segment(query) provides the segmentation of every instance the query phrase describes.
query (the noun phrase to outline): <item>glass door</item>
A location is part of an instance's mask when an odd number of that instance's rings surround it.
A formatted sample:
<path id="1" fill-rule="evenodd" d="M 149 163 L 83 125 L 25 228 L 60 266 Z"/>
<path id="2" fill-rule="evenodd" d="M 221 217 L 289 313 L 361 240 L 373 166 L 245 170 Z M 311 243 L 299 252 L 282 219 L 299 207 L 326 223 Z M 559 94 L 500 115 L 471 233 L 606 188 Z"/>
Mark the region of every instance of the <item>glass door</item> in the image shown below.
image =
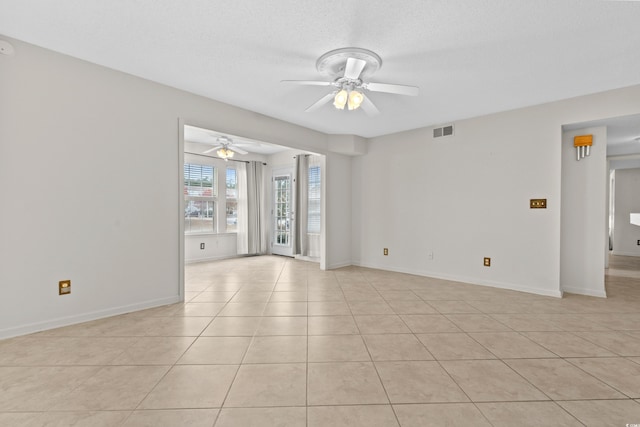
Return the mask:
<path id="1" fill-rule="evenodd" d="M 292 211 L 293 204 L 292 179 L 292 169 L 274 171 L 273 176 L 273 230 L 272 253 L 278 255 L 293 256 L 293 248 L 292 244 L 294 215 Z"/>

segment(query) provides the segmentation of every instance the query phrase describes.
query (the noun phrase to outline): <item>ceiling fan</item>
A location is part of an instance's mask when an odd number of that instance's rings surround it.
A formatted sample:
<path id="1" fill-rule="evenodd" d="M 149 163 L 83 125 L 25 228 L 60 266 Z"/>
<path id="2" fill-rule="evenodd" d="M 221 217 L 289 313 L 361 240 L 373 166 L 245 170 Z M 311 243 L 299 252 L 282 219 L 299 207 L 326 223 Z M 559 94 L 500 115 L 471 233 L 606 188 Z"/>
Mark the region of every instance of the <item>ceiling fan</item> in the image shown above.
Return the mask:
<path id="1" fill-rule="evenodd" d="M 321 56 L 316 63 L 316 67 L 319 72 L 334 79 L 330 81 L 300 80 L 283 80 L 282 83 L 301 85 L 328 86 L 334 86 L 334 90 L 320 99 L 305 110 L 307 112 L 314 112 L 332 100 L 335 107 L 342 110 L 346 105 L 349 110 L 355 110 L 361 107 L 369 115 L 379 114 L 379 110 L 365 94 L 367 92 L 381 92 L 411 96 L 417 96 L 420 88 L 413 86 L 372 82 L 368 81 L 368 77 L 380 68 L 382 64 L 381 58 L 370 50 L 359 48 L 343 48 L 330 51 Z"/>
<path id="2" fill-rule="evenodd" d="M 205 154 L 215 151 L 218 156 L 226 160 L 233 157 L 235 153 L 245 155 L 249 153 L 244 150 L 239 148 L 233 144 L 233 140 L 225 136 L 221 136 L 216 139 L 217 145 L 203 152 Z"/>

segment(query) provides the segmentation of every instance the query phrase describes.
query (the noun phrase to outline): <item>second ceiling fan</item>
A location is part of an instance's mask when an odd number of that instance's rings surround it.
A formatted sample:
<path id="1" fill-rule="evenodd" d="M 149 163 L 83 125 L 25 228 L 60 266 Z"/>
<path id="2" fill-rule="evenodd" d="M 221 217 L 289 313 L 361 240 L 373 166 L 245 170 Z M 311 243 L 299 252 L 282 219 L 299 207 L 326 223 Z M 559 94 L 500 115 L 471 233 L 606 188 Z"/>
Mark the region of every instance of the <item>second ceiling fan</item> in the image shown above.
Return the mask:
<path id="1" fill-rule="evenodd" d="M 382 61 L 378 55 L 371 51 L 359 48 L 343 48 L 328 52 L 320 57 L 316 63 L 316 67 L 319 72 L 334 78 L 332 81 L 298 80 L 283 80 L 282 83 L 302 85 L 327 86 L 334 86 L 334 90 L 320 99 L 305 110 L 307 112 L 315 111 L 333 100 L 333 105 L 338 109 L 356 110 L 360 107 L 369 115 L 375 115 L 381 112 L 365 94 L 367 91 L 374 92 L 381 92 L 411 96 L 417 96 L 420 88 L 413 86 L 371 82 L 366 79 L 381 67 Z"/>

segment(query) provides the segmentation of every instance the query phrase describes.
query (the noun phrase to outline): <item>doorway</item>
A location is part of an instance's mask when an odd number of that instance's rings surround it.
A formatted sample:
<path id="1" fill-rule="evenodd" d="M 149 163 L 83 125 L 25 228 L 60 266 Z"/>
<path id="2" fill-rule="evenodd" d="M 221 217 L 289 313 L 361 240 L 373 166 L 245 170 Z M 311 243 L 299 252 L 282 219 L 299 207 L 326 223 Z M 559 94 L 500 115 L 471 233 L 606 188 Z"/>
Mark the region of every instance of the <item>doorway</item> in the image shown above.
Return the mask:
<path id="1" fill-rule="evenodd" d="M 272 254 L 293 257 L 293 234 L 295 218 L 295 214 L 292 209 L 294 201 L 293 198 L 293 168 L 282 168 L 280 169 L 274 169 L 272 175 L 272 193 L 273 197 L 272 204 L 272 223 L 273 227 L 272 240 Z"/>

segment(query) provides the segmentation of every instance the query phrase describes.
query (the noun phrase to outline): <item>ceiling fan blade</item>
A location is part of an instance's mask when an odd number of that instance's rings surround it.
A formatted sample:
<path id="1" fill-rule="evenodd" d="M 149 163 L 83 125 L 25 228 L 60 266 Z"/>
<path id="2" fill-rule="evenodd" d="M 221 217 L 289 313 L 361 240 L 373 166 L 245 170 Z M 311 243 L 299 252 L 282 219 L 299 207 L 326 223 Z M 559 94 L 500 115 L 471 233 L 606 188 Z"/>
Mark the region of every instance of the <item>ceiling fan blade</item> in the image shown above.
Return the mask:
<path id="1" fill-rule="evenodd" d="M 234 146 L 229 147 L 230 150 L 238 153 L 239 154 L 244 155 L 248 154 L 248 152 L 242 149 L 238 148 L 234 144 Z"/>
<path id="2" fill-rule="evenodd" d="M 305 112 L 311 112 L 315 111 L 333 99 L 335 95 L 335 93 L 329 93 L 323 97 L 315 103 L 306 109 Z"/>
<path id="3" fill-rule="evenodd" d="M 362 85 L 364 88 L 375 92 L 384 92 L 388 93 L 404 95 L 413 96 L 417 96 L 419 92 L 419 88 L 414 86 L 399 85 L 395 84 L 375 83 L 370 82 Z"/>
<path id="4" fill-rule="evenodd" d="M 372 116 L 378 115 L 380 112 L 377 108 L 369 98 L 365 96 L 363 101 L 361 105 L 361 107 L 367 115 Z"/>
<path id="5" fill-rule="evenodd" d="M 305 85 L 324 86 L 328 86 L 332 84 L 332 82 L 319 81 L 297 80 L 282 80 L 281 83 L 284 83 L 298 85 Z"/>
<path id="6" fill-rule="evenodd" d="M 348 58 L 345 66 L 345 70 L 344 77 L 353 80 L 357 80 L 367 63 L 363 60 L 349 57 L 351 58 Z"/>
<path id="7" fill-rule="evenodd" d="M 214 147 L 207 150 L 202 153 L 202 154 L 206 154 L 214 151 L 219 149 L 223 147 L 224 146 L 219 145 L 218 146 L 214 146 Z"/>

